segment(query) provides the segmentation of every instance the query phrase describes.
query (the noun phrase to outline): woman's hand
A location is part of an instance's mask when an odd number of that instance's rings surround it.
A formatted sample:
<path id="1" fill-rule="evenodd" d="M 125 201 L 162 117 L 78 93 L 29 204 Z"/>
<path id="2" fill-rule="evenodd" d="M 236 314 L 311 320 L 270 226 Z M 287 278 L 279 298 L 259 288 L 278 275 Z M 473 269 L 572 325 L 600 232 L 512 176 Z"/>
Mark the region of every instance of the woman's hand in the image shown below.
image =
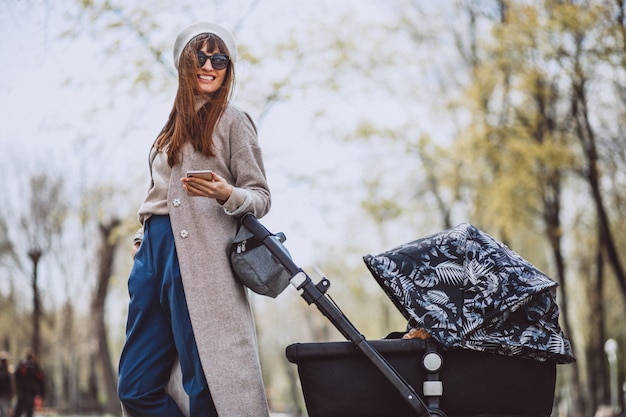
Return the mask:
<path id="1" fill-rule="evenodd" d="M 180 179 L 186 192 L 190 196 L 201 196 L 218 200 L 218 202 L 223 203 L 229 198 L 232 193 L 233 187 L 222 177 L 214 172 L 212 174 L 212 181 L 197 177 L 184 177 Z"/>
<path id="2" fill-rule="evenodd" d="M 134 259 L 137 252 L 142 242 L 138 241 L 134 243 L 131 250 L 131 255 L 133 259 Z"/>

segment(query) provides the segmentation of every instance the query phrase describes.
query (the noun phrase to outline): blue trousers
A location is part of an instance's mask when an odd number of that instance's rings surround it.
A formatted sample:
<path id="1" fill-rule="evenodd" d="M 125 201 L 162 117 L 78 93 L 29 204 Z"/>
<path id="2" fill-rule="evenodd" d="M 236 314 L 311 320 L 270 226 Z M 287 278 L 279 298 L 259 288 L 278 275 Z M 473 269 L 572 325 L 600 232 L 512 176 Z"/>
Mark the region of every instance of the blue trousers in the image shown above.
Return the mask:
<path id="1" fill-rule="evenodd" d="M 169 216 L 152 216 L 146 222 L 143 241 L 136 255 L 128 282 L 130 298 L 125 343 L 119 363 L 118 396 L 132 417 L 185 417 L 170 395 L 165 390 L 168 383 L 173 363 L 178 355 L 182 371 L 183 386 L 190 399 L 190 415 L 194 417 L 218 417 L 217 413 L 203 372 L 188 312 Z"/>

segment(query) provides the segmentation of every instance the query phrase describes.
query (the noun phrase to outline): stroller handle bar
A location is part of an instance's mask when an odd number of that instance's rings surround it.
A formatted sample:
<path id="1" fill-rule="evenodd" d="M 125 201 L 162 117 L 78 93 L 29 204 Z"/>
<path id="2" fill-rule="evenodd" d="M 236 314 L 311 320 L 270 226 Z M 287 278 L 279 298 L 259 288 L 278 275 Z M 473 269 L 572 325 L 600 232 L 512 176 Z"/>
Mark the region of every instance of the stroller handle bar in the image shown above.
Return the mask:
<path id="1" fill-rule="evenodd" d="M 241 220 L 242 224 L 261 242 L 265 245 L 286 269 L 290 273 L 292 277 L 302 271 L 279 245 L 283 244 L 273 239 L 268 239 L 266 238 L 274 235 L 266 229 L 252 213 L 246 213 Z"/>
<path id="2" fill-rule="evenodd" d="M 437 415 L 446 416 L 439 410 L 430 410 L 407 382 L 365 338 L 329 298 L 324 295 L 330 283 L 325 277 L 318 285 L 314 284 L 310 277 L 298 266 L 294 262 L 281 247 L 281 243 L 274 239 L 266 239 L 272 235 L 258 220 L 252 213 L 247 213 L 242 219 L 242 224 L 263 243 L 287 270 L 292 275 L 291 282 L 299 290 L 303 291 L 302 296 L 309 305 L 313 303 L 334 325 L 346 339 L 354 343 L 365 355 L 370 361 L 400 393 L 419 417 L 424 417 Z"/>

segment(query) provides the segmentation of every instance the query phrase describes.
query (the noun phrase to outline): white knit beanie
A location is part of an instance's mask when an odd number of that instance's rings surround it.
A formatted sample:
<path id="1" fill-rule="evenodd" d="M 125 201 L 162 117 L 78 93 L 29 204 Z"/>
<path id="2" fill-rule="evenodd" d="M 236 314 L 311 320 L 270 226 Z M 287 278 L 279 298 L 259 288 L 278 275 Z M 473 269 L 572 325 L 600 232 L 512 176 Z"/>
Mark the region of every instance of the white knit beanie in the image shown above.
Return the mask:
<path id="1" fill-rule="evenodd" d="M 229 56 L 231 61 L 235 62 L 237 58 L 237 46 L 231 33 L 226 29 L 218 24 L 207 22 L 201 22 L 192 25 L 183 30 L 177 37 L 174 46 L 173 54 L 175 67 L 178 71 L 180 57 L 184 48 L 188 42 L 198 35 L 206 33 L 215 34 L 224 41 L 228 49 Z"/>

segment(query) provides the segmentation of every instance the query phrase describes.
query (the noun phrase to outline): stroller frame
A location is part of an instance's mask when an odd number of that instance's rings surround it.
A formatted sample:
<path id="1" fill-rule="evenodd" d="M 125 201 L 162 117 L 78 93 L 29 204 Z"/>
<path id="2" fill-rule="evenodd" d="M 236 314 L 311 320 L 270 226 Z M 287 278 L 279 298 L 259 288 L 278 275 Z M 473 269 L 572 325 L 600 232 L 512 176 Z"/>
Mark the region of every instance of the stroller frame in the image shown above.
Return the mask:
<path id="1" fill-rule="evenodd" d="M 437 394 L 441 391 L 436 376 L 437 367 L 434 367 L 429 375 L 429 381 L 425 382 L 425 390 L 431 392 L 433 396 L 429 408 L 413 388 L 366 339 L 330 299 L 326 294 L 330 286 L 330 282 L 325 276 L 316 284 L 282 249 L 279 242 L 274 239 L 268 239 L 272 234 L 258 220 L 254 215 L 248 213 L 242 217 L 242 224 L 266 246 L 292 276 L 290 282 L 298 291 L 302 291 L 301 297 L 310 305 L 315 304 L 318 309 L 335 327 L 345 338 L 353 343 L 402 396 L 410 407 L 421 417 L 434 416 L 446 417 L 445 413 L 438 408 Z M 425 356 L 435 355 L 433 344 L 429 344 L 430 346 Z M 436 357 L 430 356 L 431 361 L 438 362 Z"/>

